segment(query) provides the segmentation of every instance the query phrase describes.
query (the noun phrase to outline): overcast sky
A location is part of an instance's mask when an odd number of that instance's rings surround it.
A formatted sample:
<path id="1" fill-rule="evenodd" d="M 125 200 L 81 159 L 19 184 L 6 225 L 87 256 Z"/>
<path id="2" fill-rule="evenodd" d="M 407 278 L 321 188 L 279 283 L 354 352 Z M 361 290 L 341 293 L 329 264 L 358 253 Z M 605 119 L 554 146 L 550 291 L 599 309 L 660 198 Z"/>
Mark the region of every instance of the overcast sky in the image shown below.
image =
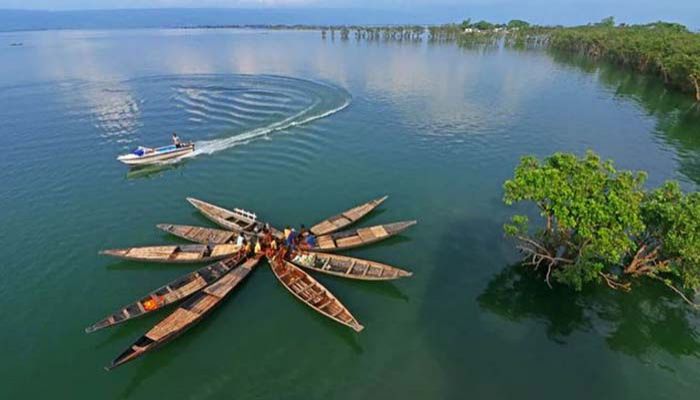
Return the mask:
<path id="1" fill-rule="evenodd" d="M 366 8 L 418 13 L 427 16 L 446 16 L 455 21 L 468 17 L 503 22 L 513 18 L 523 18 L 537 23 L 554 24 L 567 24 L 597 21 L 606 16 L 612 15 L 620 22 L 645 22 L 664 20 L 684 23 L 696 29 L 700 23 L 700 0 L 501 0 L 305 0 L 0 0 L 0 9 L 67 10 L 128 8 L 167 8 L 194 7 L 198 8 L 219 7 L 242 8 L 308 8 Z"/>

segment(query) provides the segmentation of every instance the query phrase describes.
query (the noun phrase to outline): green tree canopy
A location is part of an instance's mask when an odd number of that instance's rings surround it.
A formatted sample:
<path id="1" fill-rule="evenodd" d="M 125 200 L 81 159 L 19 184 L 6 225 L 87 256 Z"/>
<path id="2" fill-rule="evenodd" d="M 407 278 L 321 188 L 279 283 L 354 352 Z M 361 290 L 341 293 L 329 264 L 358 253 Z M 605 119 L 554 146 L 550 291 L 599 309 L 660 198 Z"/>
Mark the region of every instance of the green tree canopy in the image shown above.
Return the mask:
<path id="1" fill-rule="evenodd" d="M 612 288 L 630 290 L 632 278 L 647 277 L 661 281 L 690 303 L 687 293 L 694 292 L 700 288 L 700 195 L 696 193 L 684 194 L 676 182 L 668 182 L 660 188 L 649 192 L 643 188 L 646 176 L 643 172 L 617 171 L 611 161 L 603 161 L 593 151 L 580 158 L 573 154 L 556 153 L 541 161 L 531 156 L 523 157 L 515 170 L 514 177 L 504 183 L 504 200 L 508 205 L 526 200 L 536 205 L 543 220 L 542 226 L 532 228 L 526 215 L 515 215 L 504 227 L 506 234 L 517 239 L 519 248 L 526 257 L 524 263 L 538 269 L 542 266 L 548 285 L 552 281 L 571 286 L 579 291 L 586 283 L 603 282 Z"/>
<path id="2" fill-rule="evenodd" d="M 496 26 L 488 21 L 482 20 L 472 24 L 472 27 L 481 30 L 490 30 L 492 29 Z"/>
<path id="3" fill-rule="evenodd" d="M 471 27 L 471 19 L 467 18 L 469 19 L 464 20 L 461 24 L 462 31 L 463 30 Z"/>
<path id="4" fill-rule="evenodd" d="M 613 16 L 610 16 L 603 19 L 598 23 L 596 24 L 597 26 L 606 27 L 614 27 L 615 25 L 615 20 Z"/>
<path id="5" fill-rule="evenodd" d="M 514 20 L 509 21 L 507 25 L 508 28 L 519 28 L 517 29 L 526 28 L 530 26 L 528 22 L 521 20 L 514 19 Z"/>

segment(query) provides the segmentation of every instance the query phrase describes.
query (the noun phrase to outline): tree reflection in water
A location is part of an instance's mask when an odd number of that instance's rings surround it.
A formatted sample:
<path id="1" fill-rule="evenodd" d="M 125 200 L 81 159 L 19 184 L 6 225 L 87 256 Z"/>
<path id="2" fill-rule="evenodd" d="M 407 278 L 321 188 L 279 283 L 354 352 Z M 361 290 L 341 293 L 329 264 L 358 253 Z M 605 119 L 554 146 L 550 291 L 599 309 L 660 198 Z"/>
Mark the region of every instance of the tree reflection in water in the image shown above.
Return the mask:
<path id="1" fill-rule="evenodd" d="M 617 98 L 628 99 L 639 105 L 649 115 L 654 117 L 656 121 L 655 133 L 659 139 L 673 147 L 676 152 L 680 165 L 679 172 L 697 184 L 700 184 L 700 104 L 693 101 L 687 94 L 665 87 L 657 77 L 632 72 L 613 64 L 602 62 L 596 62 L 582 56 L 573 56 L 567 53 L 550 51 L 551 56 L 557 63 L 573 67 L 580 71 L 591 74 L 596 74 L 599 82 L 612 90 Z"/>
<path id="2" fill-rule="evenodd" d="M 655 352 L 664 352 L 675 357 L 688 356 L 697 357 L 700 353 L 700 340 L 697 333 L 700 327 L 700 319 L 694 311 L 674 295 L 669 293 L 660 284 L 638 285 L 629 293 L 616 292 L 603 287 L 587 289 L 581 292 L 575 292 L 568 288 L 560 286 L 549 289 L 538 276 L 518 265 L 506 268 L 489 282 L 485 290 L 477 299 L 481 308 L 514 322 L 530 319 L 542 322 L 546 327 L 546 334 L 553 341 L 564 344 L 569 336 L 578 331 L 594 332 L 604 337 L 608 346 L 613 350 L 642 359 Z"/>

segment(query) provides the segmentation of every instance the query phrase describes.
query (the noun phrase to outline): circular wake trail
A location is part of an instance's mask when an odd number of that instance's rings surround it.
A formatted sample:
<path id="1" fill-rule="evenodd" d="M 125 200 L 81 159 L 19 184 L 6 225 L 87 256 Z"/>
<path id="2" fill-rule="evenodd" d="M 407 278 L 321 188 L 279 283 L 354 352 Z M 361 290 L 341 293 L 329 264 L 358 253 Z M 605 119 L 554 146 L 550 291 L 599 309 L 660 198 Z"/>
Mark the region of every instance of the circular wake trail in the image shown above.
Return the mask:
<path id="1" fill-rule="evenodd" d="M 326 83 L 303 79 L 266 75 L 230 75 L 195 77 L 186 82 L 176 86 L 174 99 L 179 109 L 183 110 L 191 121 L 200 123 L 204 129 L 220 137 L 195 140 L 196 151 L 182 158 L 192 158 L 204 154 L 209 155 L 284 130 L 330 116 L 346 108 L 351 103 L 351 96 L 343 89 Z M 232 134 L 216 134 L 215 131 L 224 132 L 236 131 Z M 216 85 L 210 80 L 216 79 Z"/>
<path id="2" fill-rule="evenodd" d="M 332 115 L 344 109 L 351 103 L 348 98 L 344 103 L 337 107 L 315 115 L 306 116 L 313 107 L 308 108 L 290 117 L 263 127 L 257 128 L 229 137 L 211 140 L 194 142 L 196 150 L 183 158 L 192 158 L 202 154 L 211 154 L 242 144 L 248 143 L 250 140 L 268 135 L 275 132 L 284 130 L 312 122 Z"/>

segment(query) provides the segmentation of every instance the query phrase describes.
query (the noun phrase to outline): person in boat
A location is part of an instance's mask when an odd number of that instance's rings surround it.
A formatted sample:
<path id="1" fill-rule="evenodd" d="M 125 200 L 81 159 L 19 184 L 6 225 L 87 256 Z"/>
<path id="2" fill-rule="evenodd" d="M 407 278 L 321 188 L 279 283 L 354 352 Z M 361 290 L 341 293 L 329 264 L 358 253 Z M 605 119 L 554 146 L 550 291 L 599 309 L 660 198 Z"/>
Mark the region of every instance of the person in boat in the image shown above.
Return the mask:
<path id="1" fill-rule="evenodd" d="M 257 255 L 262 253 L 262 249 L 261 240 L 259 239 L 257 239 L 254 248 L 254 253 Z"/>
<path id="2" fill-rule="evenodd" d="M 284 230 L 284 241 L 286 246 L 290 246 L 291 244 L 291 239 L 292 231 L 288 225 Z"/>
<path id="3" fill-rule="evenodd" d="M 236 245 L 240 247 L 242 247 L 244 244 L 245 240 L 244 236 L 240 233 L 239 233 L 236 239 Z"/>
<path id="4" fill-rule="evenodd" d="M 178 148 L 182 147 L 182 144 L 178 136 L 175 132 L 173 132 L 172 139 L 173 144 Z"/>
<path id="5" fill-rule="evenodd" d="M 304 242 L 306 238 L 310 233 L 310 231 L 306 228 L 304 224 L 300 224 L 300 229 L 297 235 L 296 240 L 296 244 L 298 245 Z"/>
<path id="6" fill-rule="evenodd" d="M 314 248 L 318 246 L 317 239 L 316 241 L 316 237 L 313 233 L 309 233 L 306 237 L 305 239 L 305 243 L 308 248 Z"/>
<path id="7" fill-rule="evenodd" d="M 276 251 L 278 247 L 277 240 L 273 238 L 269 243 L 269 246 L 271 250 Z"/>
<path id="8" fill-rule="evenodd" d="M 289 247 L 289 249 L 293 251 L 295 248 L 297 244 L 298 234 L 294 227 L 292 228 L 287 239 L 287 247 Z"/>
<path id="9" fill-rule="evenodd" d="M 273 237 L 273 236 L 270 230 L 266 228 L 264 228 L 263 231 L 263 239 L 264 245 L 269 246 L 271 246 L 272 241 L 274 240 Z"/>
<path id="10" fill-rule="evenodd" d="M 250 241 L 246 241 L 245 248 L 244 246 L 245 252 L 246 255 L 252 254 L 251 253 L 253 249 L 252 245 Z"/>

